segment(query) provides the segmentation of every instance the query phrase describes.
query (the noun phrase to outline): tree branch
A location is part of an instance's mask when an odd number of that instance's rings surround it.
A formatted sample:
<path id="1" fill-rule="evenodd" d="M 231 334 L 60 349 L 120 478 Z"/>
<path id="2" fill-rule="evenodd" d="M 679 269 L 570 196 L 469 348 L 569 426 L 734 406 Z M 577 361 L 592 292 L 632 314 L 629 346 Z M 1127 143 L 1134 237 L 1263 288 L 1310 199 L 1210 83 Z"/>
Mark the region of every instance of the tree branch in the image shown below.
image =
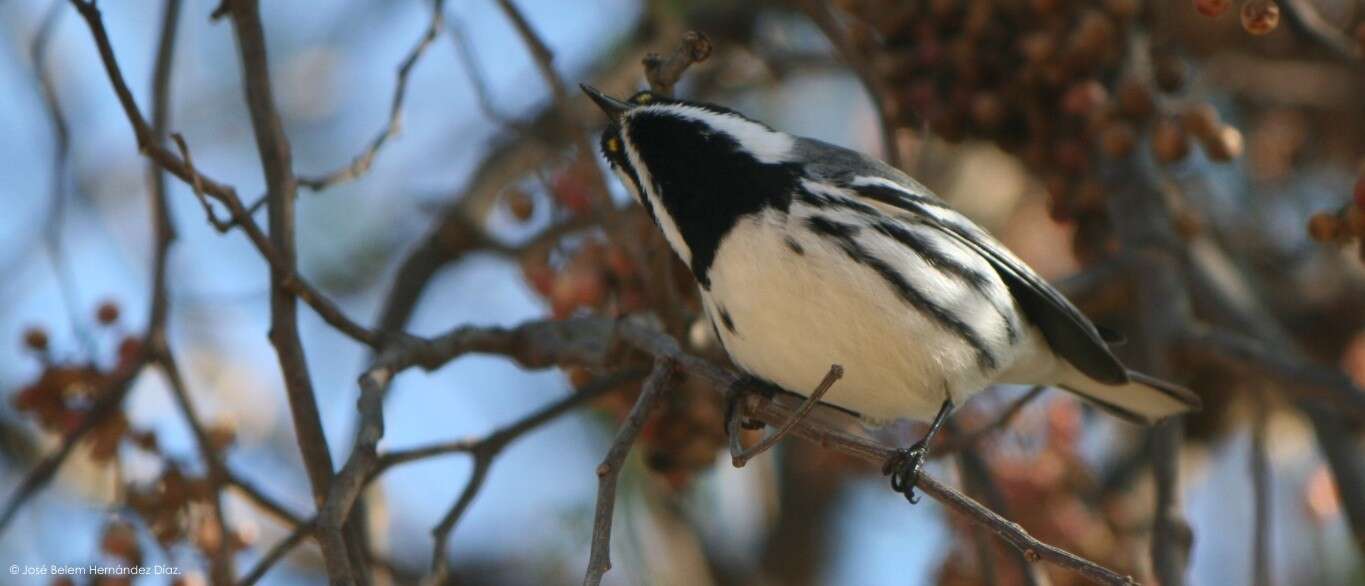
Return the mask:
<path id="1" fill-rule="evenodd" d="M 111 45 L 98 8 L 93 3 L 82 0 L 71 0 L 91 31 L 107 75 L 134 132 L 140 152 L 164 169 L 195 188 L 197 193 L 208 195 L 228 208 L 230 219 L 225 222 L 214 221 L 210 212 L 211 223 L 221 230 L 225 230 L 235 222 L 242 226 L 251 242 L 271 266 L 273 271 L 282 273 L 284 286 L 307 303 L 329 324 L 344 334 L 373 348 L 381 347 L 385 337 L 359 325 L 344 315 L 335 304 L 290 267 L 286 270 L 275 247 L 265 233 L 250 217 L 233 187 L 200 174 L 189 161 L 178 156 L 163 146 L 152 129 L 143 118 L 125 81 Z"/>
<path id="2" fill-rule="evenodd" d="M 683 36 L 679 44 L 671 54 L 666 58 L 656 53 L 648 53 L 643 60 L 645 74 L 652 91 L 667 96 L 672 95 L 674 87 L 688 68 L 709 58 L 712 51 L 711 41 L 706 35 L 696 31 L 687 31 Z"/>
<path id="3" fill-rule="evenodd" d="M 402 113 L 409 77 L 411 72 L 430 46 L 440 34 L 444 24 L 444 8 L 445 0 L 434 0 L 432 4 L 432 15 L 429 25 L 417 43 L 409 52 L 399 66 L 389 112 L 387 123 L 364 150 L 347 165 L 319 177 L 298 177 L 299 185 L 315 191 L 320 191 L 336 185 L 355 180 L 369 171 L 375 158 L 386 143 L 400 132 Z"/>
<path id="4" fill-rule="evenodd" d="M 679 371 L 698 378 L 722 395 L 740 379 L 739 374 L 681 350 L 676 341 L 642 318 L 634 317 L 618 321 L 600 317 L 579 317 L 556 321 L 530 321 L 513 328 L 484 328 L 461 327 L 430 341 L 412 340 L 396 349 L 365 376 L 389 376 L 414 365 L 433 370 L 457 357 L 476 352 L 503 355 L 530 369 L 557 365 L 604 366 L 621 353 L 617 349 L 623 344 L 659 359 L 671 360 Z M 978 524 L 982 524 L 1030 558 L 1043 560 L 1078 572 L 1097 582 L 1108 584 L 1130 584 L 1132 579 L 1054 546 L 1039 541 L 1021 527 L 924 474 L 916 487 Z M 791 433 L 842 453 L 880 466 L 897 451 L 827 422 L 840 420 L 842 413 L 821 404 L 815 408 L 822 416 L 804 418 Z M 751 395 L 745 396 L 746 409 L 753 417 L 775 427 L 791 419 L 800 407 L 800 401 L 780 394 L 772 399 Z"/>
<path id="5" fill-rule="evenodd" d="M 298 331 L 297 300 L 287 284 L 296 273 L 295 232 L 295 203 L 297 184 L 292 167 L 292 154 L 274 100 L 263 28 L 260 17 L 258 0 L 230 0 L 230 14 L 243 69 L 243 88 L 269 195 L 267 205 L 271 243 L 278 257 L 271 270 L 271 317 L 270 336 L 282 371 L 298 444 L 316 503 L 321 507 L 327 501 L 333 473 L 333 464 L 318 412 L 316 399 Z M 330 527 L 323 523 L 320 538 L 329 576 L 333 583 L 357 583 L 357 569 L 353 564 L 363 560 L 353 560 L 340 527 Z"/>
<path id="6" fill-rule="evenodd" d="M 616 495 L 617 481 L 622 467 L 640 431 L 662 397 L 673 386 L 676 374 L 676 365 L 668 357 L 657 357 L 652 371 L 644 384 L 640 395 L 618 432 L 601 464 L 595 469 L 599 480 L 591 543 L 591 552 L 583 584 L 587 586 L 597 586 L 611 566 L 610 557 L 610 542 Z"/>

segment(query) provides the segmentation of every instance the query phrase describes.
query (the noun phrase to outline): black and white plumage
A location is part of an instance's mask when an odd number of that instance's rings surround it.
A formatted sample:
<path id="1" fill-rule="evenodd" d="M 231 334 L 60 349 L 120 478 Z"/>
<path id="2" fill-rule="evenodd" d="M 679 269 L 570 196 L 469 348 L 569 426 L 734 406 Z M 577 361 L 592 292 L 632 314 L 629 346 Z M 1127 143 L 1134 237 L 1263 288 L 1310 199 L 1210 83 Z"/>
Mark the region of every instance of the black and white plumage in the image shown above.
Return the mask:
<path id="1" fill-rule="evenodd" d="M 644 91 L 624 103 L 584 87 L 613 120 L 601 138 L 604 156 L 662 231 L 670 247 L 692 270 L 707 312 L 727 353 L 740 368 L 789 391 L 806 394 L 816 388 L 832 364 L 843 365 L 845 375 L 823 399 L 876 424 L 900 418 L 927 421 L 994 383 L 1043 384 L 1066 388 L 1131 421 L 1150 422 L 1199 407 L 1198 397 L 1186 390 L 1128 370 L 1114 357 L 1097 328 L 1067 300 L 999 242 L 904 173 L 852 150 L 780 132 L 720 106 L 664 98 Z"/>

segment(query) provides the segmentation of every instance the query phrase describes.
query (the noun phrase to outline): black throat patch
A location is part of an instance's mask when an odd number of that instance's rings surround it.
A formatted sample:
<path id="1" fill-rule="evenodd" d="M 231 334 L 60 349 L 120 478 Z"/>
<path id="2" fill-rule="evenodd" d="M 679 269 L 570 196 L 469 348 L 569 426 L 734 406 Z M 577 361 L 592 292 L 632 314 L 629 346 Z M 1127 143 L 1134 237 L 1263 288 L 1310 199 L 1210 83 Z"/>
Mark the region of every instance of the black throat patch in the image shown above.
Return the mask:
<path id="1" fill-rule="evenodd" d="M 786 213 L 799 180 L 800 166 L 787 163 L 769 164 L 761 162 L 742 148 L 735 138 L 704 123 L 665 112 L 644 111 L 632 115 L 627 125 L 628 139 L 637 151 L 644 167 L 648 169 L 655 189 L 691 252 L 691 271 L 704 290 L 710 287 L 709 270 L 722 239 L 743 216 L 756 214 L 771 207 Z"/>

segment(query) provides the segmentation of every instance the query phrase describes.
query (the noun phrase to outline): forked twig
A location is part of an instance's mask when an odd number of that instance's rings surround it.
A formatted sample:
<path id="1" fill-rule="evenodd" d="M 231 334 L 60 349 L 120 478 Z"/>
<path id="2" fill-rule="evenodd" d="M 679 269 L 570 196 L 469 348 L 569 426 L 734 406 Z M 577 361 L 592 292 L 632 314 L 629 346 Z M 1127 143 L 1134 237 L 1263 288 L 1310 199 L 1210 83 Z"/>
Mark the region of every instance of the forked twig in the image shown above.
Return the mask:
<path id="1" fill-rule="evenodd" d="M 778 442 L 791 432 L 794 427 L 811 412 L 829 390 L 845 374 L 842 365 L 833 364 L 817 387 L 792 416 L 775 432 L 764 437 L 759 443 L 748 449 L 743 448 L 740 439 L 740 422 L 743 418 L 739 412 L 727 422 L 727 431 L 732 462 L 735 467 L 740 468 L 746 465 L 748 461 L 772 448 Z"/>
<path id="2" fill-rule="evenodd" d="M 664 95 L 671 95 L 674 87 L 686 70 L 694 64 L 700 63 L 708 59 L 712 51 L 711 41 L 706 35 L 696 31 L 688 31 L 673 52 L 666 58 L 656 53 L 648 53 L 642 61 L 651 90 Z"/>

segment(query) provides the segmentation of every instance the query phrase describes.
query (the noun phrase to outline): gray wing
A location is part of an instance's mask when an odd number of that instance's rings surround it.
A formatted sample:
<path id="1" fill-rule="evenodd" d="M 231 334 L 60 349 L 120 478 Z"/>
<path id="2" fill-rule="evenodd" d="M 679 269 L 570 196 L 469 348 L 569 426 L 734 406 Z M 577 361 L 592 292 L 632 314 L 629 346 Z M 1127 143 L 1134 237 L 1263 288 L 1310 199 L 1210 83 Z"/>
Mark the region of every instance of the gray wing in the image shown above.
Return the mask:
<path id="1" fill-rule="evenodd" d="M 905 211 L 918 223 L 931 227 L 960 242 L 986 259 L 1001 277 L 1030 321 L 1039 328 L 1054 352 L 1093 380 L 1108 384 L 1122 384 L 1129 381 L 1128 371 L 1111 352 L 1099 330 L 1069 301 L 1000 243 L 968 219 L 950 208 L 929 190 L 903 173 L 881 162 L 853 151 L 811 139 L 800 139 L 797 143 L 797 153 L 805 163 L 806 174 L 812 178 L 836 184 L 861 196 Z"/>

